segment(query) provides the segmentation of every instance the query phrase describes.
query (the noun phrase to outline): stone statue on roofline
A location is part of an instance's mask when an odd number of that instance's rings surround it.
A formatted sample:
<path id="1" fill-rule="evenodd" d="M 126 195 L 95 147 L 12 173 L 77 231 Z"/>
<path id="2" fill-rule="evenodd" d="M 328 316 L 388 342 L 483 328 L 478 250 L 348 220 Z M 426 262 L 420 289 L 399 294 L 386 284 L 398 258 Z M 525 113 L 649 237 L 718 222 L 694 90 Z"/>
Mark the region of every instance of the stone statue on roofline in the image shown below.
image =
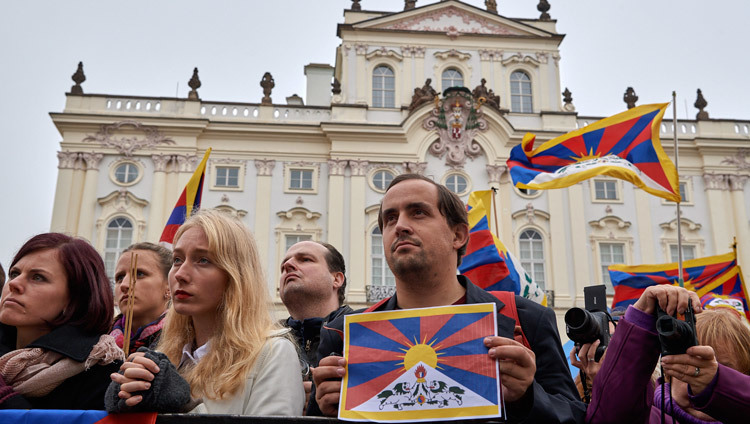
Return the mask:
<path id="1" fill-rule="evenodd" d="M 426 103 L 433 102 L 435 98 L 438 94 L 432 86 L 431 88 L 431 80 L 429 77 L 421 88 L 418 87 L 414 89 L 414 91 L 411 102 L 408 109 L 410 112 L 416 109 L 422 105 Z"/>
<path id="2" fill-rule="evenodd" d="M 261 105 L 272 105 L 272 101 L 271 94 L 272 90 L 275 86 L 274 80 L 270 72 L 265 72 L 265 73 L 260 83 L 260 85 L 263 89 L 264 96 L 261 101 Z"/>

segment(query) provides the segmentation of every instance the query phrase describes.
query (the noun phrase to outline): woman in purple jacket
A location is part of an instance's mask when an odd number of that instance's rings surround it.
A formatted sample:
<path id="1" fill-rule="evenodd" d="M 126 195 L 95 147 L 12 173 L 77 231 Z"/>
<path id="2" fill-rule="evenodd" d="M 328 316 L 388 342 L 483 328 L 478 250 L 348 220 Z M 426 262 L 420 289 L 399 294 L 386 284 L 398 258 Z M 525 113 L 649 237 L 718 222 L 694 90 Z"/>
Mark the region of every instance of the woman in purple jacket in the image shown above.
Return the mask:
<path id="1" fill-rule="evenodd" d="M 656 388 L 656 395 L 649 381 L 660 354 L 660 345 L 655 329 L 655 310 L 657 304 L 668 313 L 683 312 L 688 308 L 688 299 L 692 300 L 695 313 L 702 311 L 696 293 L 678 287 L 659 285 L 648 288 L 637 302 L 628 309 L 611 342 L 601 370 L 596 376 L 591 403 L 587 413 L 587 423 L 645 422 L 661 423 L 661 390 L 665 391 L 666 406 L 664 422 L 697 423 L 720 421 L 724 423 L 747 422 L 750 411 L 750 331 L 739 319 L 726 313 L 714 312 L 698 318 L 697 330 L 700 345 L 689 348 L 686 354 L 665 356 L 662 360 L 665 375 L 672 378 L 672 388 L 668 383 Z"/>

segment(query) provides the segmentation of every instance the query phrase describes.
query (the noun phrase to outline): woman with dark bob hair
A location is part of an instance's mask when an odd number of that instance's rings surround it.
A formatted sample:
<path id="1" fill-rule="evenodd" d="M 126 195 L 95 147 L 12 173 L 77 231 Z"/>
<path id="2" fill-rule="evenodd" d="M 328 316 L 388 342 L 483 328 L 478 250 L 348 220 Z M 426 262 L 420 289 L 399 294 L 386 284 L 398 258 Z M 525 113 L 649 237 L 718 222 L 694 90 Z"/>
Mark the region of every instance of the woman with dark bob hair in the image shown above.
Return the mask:
<path id="1" fill-rule="evenodd" d="M 0 302 L 0 409 L 103 409 L 104 394 L 109 383 L 109 375 L 118 369 L 123 359 L 122 352 L 108 333 L 113 317 L 113 296 L 101 257 L 88 242 L 59 233 L 45 233 L 33 237 L 23 245 L 11 262 Z"/>

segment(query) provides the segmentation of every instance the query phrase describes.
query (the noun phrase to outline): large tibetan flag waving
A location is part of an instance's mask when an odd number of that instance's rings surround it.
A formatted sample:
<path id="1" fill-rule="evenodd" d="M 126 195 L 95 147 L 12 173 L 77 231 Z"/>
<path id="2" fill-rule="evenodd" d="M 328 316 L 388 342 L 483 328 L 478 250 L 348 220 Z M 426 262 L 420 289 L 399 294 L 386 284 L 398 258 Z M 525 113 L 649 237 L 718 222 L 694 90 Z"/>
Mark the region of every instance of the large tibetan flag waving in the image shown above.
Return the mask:
<path id="1" fill-rule="evenodd" d="M 749 298 L 734 251 L 726 254 L 691 260 L 683 261 L 683 273 L 684 287 L 694 291 L 701 297 L 710 293 L 720 296 L 730 297 L 741 300 L 746 315 L 750 320 Z M 658 284 L 665 284 L 678 285 L 678 263 L 673 263 L 658 265 L 641 265 L 635 266 L 613 265 L 608 268 L 615 293 L 613 301 L 613 307 L 625 307 L 635 302 L 647 287 Z"/>
<path id="2" fill-rule="evenodd" d="M 179 198 L 170 216 L 159 240 L 160 244 L 172 245 L 175 234 L 179 228 L 192 213 L 194 211 L 200 208 L 205 170 L 208 159 L 212 148 L 208 148 L 202 160 L 196 169 Z"/>
<path id="3" fill-rule="evenodd" d="M 460 273 L 468 278 L 475 284 L 488 291 L 510 291 L 546 306 L 546 299 L 544 294 L 520 265 L 520 261 L 511 254 L 500 240 L 489 229 L 489 218 L 493 194 L 491 190 L 471 192 L 467 205 L 470 233 L 470 237 L 466 253 L 459 268 Z"/>
<path id="4" fill-rule="evenodd" d="M 669 103 L 642 105 L 593 123 L 585 127 L 553 139 L 534 149 L 535 134 L 527 133 L 521 144 L 513 148 L 507 163 L 513 183 L 517 188 L 532 189 L 545 189 L 564 188 L 598 175 L 607 175 L 630 182 L 651 194 L 676 202 L 680 201 L 677 169 L 662 148 L 659 136 L 661 120 Z"/>

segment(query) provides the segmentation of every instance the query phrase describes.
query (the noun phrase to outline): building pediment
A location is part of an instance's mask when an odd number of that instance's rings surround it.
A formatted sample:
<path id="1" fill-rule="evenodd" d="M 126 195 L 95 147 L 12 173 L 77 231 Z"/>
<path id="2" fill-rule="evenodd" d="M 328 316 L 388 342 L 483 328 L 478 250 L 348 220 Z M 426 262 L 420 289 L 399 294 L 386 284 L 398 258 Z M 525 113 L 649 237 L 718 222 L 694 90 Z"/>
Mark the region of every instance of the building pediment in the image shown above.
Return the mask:
<path id="1" fill-rule="evenodd" d="M 456 1 L 445 1 L 402 12 L 391 14 L 361 22 L 352 26 L 357 29 L 369 29 L 444 33 L 452 38 L 462 35 L 474 34 L 504 36 L 524 36 L 549 37 L 551 34 L 517 21 L 487 12 L 479 8 Z"/>

